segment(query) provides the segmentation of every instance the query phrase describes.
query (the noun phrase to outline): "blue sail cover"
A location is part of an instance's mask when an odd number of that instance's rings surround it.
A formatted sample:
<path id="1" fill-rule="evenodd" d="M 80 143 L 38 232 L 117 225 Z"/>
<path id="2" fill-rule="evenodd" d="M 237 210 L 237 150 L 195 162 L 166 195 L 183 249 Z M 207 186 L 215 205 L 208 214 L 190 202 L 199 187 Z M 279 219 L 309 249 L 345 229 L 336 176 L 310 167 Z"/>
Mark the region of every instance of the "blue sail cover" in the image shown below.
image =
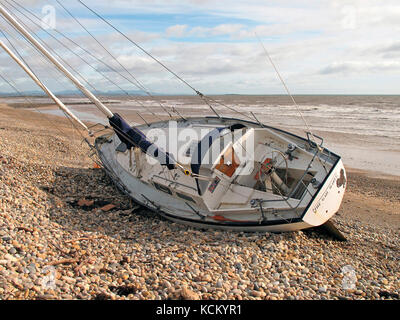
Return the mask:
<path id="1" fill-rule="evenodd" d="M 195 149 L 193 154 L 192 157 L 191 169 L 193 173 L 199 174 L 201 166 L 203 162 L 204 158 L 214 141 L 218 139 L 220 136 L 221 131 L 222 131 L 227 128 L 226 127 L 222 127 L 220 128 L 216 128 L 211 131 L 205 136 L 203 138 L 198 144 L 196 149 Z"/>
<path id="2" fill-rule="evenodd" d="M 132 127 L 118 114 L 114 112 L 113 116 L 109 120 L 110 125 L 112 126 L 115 132 L 120 140 L 127 145 L 128 149 L 133 147 L 137 147 L 147 154 L 151 156 L 159 161 L 161 165 L 165 165 L 171 170 L 176 168 L 176 160 L 167 152 L 161 150 L 154 144 L 150 142 L 147 138 L 139 129 Z"/>
<path id="3" fill-rule="evenodd" d="M 220 128 L 216 128 L 211 131 L 205 136 L 203 138 L 198 144 L 192 156 L 191 163 L 191 168 L 192 172 L 196 174 L 200 174 L 201 167 L 205 159 L 206 154 L 214 142 L 219 138 L 221 133 L 227 127 L 222 127 Z M 207 181 L 200 181 L 196 178 L 196 182 L 198 193 L 201 197 L 209 182 Z"/>

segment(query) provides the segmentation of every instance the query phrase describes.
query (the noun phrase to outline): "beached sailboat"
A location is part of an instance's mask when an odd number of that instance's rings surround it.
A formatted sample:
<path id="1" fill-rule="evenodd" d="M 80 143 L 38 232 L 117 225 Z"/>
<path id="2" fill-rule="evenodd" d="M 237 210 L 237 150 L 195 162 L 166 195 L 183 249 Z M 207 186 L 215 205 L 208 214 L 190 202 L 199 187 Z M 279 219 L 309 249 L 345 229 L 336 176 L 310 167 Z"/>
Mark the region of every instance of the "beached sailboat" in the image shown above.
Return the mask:
<path id="1" fill-rule="evenodd" d="M 119 188 L 139 204 L 148 208 L 170 220 L 201 228 L 213 228 L 243 231 L 265 231 L 278 232 L 299 230 L 326 224 L 340 208 L 346 185 L 346 173 L 340 156 L 323 147 L 323 139 L 309 132 L 303 137 L 261 123 L 253 113 L 249 119 L 225 117 L 218 114 L 212 104 L 208 104 L 216 116 L 198 117 L 184 117 L 178 113 L 176 118 L 135 126 L 129 125 L 121 115 L 112 112 L 39 42 L 26 29 L 7 9 L 0 5 L 0 12 L 6 20 L 54 65 L 107 117 L 113 132 L 96 138 L 94 146 L 103 167 Z M 16 54 L 0 41 L 0 45 L 55 102 L 59 107 L 91 134 L 89 129 L 48 89 Z M 158 60 L 151 56 L 157 62 L 189 86 L 207 102 L 206 98 Z"/>

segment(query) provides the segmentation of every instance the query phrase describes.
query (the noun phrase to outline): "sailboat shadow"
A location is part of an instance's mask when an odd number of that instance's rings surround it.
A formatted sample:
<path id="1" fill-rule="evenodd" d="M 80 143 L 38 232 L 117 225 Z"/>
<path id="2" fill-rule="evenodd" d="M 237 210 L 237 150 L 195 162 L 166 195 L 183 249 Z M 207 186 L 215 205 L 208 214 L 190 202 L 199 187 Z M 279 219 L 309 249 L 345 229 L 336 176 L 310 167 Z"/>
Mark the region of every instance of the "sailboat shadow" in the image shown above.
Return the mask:
<path id="1" fill-rule="evenodd" d="M 55 178 L 50 186 L 41 188 L 48 193 L 50 219 L 70 231 L 77 231 L 81 234 L 94 234 L 107 236 L 131 243 L 144 241 L 148 244 L 173 243 L 189 248 L 195 244 L 206 245 L 219 245 L 247 247 L 261 240 L 263 244 L 260 249 L 270 241 L 277 243 L 289 240 L 296 235 L 289 233 L 278 234 L 258 233 L 249 233 L 204 229 L 199 229 L 172 222 L 152 211 L 138 205 L 128 196 L 120 191 L 104 171 L 100 169 L 65 167 L 58 167 L 54 173 Z M 321 234 L 310 229 L 305 235 L 320 238 Z M 193 240 L 188 242 L 188 235 L 193 235 Z M 325 236 L 326 240 L 333 239 L 329 236 Z"/>
<path id="2" fill-rule="evenodd" d="M 55 178 L 50 186 L 41 188 L 48 194 L 50 220 L 59 224 L 68 230 L 82 232 L 95 233 L 129 241 L 141 240 L 145 237 L 148 242 L 168 242 L 172 240 L 179 242 L 179 238 L 175 238 L 176 233 L 191 231 L 195 233 L 204 233 L 210 242 L 221 240 L 221 234 L 226 234 L 227 239 L 233 238 L 229 232 L 217 232 L 210 230 L 197 229 L 169 221 L 156 213 L 138 205 L 128 196 L 121 192 L 102 169 L 63 167 L 57 168 L 54 174 Z M 192 245 L 182 240 L 183 245 Z"/>
<path id="3" fill-rule="evenodd" d="M 67 230 L 83 233 L 103 235 L 126 241 L 133 242 L 146 240 L 147 244 L 166 243 L 173 241 L 185 247 L 192 247 L 194 242 L 188 242 L 186 236 L 180 238 L 178 234 L 192 234 L 196 243 L 201 242 L 232 246 L 242 243 L 241 239 L 246 238 L 256 241 L 265 238 L 265 233 L 242 233 L 227 231 L 199 229 L 172 222 L 152 211 L 138 205 L 128 196 L 121 192 L 102 169 L 64 167 L 58 167 L 54 173 L 55 177 L 50 186 L 41 188 L 48 193 L 49 208 L 49 218 L 63 227 Z"/>
<path id="4" fill-rule="evenodd" d="M 128 229 L 129 226 L 138 219 L 145 221 L 160 221 L 162 218 L 150 211 L 136 205 L 131 198 L 121 192 L 103 170 L 99 169 L 66 167 L 57 167 L 54 173 L 54 179 L 51 185 L 42 187 L 43 191 L 47 192 L 50 209 L 49 214 L 50 219 L 66 228 L 68 230 L 94 232 L 98 232 L 110 236 L 120 235 L 122 231 Z"/>

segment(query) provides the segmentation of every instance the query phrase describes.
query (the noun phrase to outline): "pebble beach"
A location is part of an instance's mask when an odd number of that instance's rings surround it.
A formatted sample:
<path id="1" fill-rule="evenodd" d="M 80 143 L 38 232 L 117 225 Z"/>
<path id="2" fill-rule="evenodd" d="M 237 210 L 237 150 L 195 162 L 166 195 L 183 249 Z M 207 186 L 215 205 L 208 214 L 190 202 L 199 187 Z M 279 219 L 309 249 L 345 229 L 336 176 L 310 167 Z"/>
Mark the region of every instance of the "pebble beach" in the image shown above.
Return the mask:
<path id="1" fill-rule="evenodd" d="M 317 230 L 308 230 L 281 234 L 261 233 L 241 233 L 195 229 L 168 221 L 149 211 L 138 207 L 126 196 L 122 194 L 100 168 L 95 168 L 94 163 L 88 156 L 89 150 L 67 119 L 22 109 L 15 109 L 3 104 L 0 111 L 0 300 L 25 299 L 33 300 L 70 299 L 101 300 L 110 299 L 155 300 L 176 299 L 295 300 L 318 299 L 400 299 L 400 178 L 395 176 L 375 176 L 356 170 L 348 169 L 348 185 L 342 207 L 333 222 L 348 240 L 343 243 Z"/>

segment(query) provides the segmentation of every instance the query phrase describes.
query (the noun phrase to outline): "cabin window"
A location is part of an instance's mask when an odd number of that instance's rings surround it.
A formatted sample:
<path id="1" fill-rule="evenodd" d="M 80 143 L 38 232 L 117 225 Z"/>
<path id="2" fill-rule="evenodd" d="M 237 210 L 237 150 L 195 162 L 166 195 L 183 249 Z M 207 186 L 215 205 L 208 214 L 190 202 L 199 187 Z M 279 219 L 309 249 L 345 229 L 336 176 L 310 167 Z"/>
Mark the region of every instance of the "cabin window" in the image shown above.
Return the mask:
<path id="1" fill-rule="evenodd" d="M 184 194 L 176 192 L 176 195 L 180 198 L 185 200 L 188 201 L 195 203 L 194 199 Z"/>
<path id="2" fill-rule="evenodd" d="M 236 154 L 233 147 L 231 147 L 227 149 L 225 153 L 221 156 L 219 164 L 217 164 L 215 168 L 219 171 L 223 173 L 228 177 L 232 177 L 238 167 L 239 167 L 240 163 L 239 159 Z"/>
<path id="3" fill-rule="evenodd" d="M 154 185 L 156 188 L 157 189 L 164 192 L 169 194 L 172 195 L 172 194 L 171 190 L 167 187 L 164 186 L 157 183 L 154 183 Z"/>

